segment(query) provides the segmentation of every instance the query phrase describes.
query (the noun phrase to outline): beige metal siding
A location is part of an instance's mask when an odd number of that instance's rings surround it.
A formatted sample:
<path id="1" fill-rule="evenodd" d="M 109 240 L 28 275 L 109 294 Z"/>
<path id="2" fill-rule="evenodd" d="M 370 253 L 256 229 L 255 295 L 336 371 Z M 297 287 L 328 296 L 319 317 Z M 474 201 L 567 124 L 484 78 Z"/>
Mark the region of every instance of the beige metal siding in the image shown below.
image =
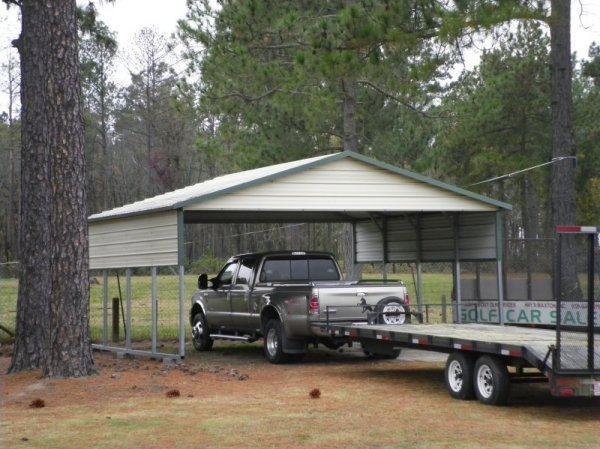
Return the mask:
<path id="1" fill-rule="evenodd" d="M 419 222 L 421 239 L 420 244 L 421 253 L 420 260 L 424 262 L 432 261 L 453 261 L 455 246 L 455 222 L 454 214 L 425 214 L 390 218 L 386 221 L 388 262 L 409 262 L 418 260 L 418 241 L 417 222 Z M 460 213 L 458 221 L 458 256 L 460 260 L 491 260 L 496 258 L 496 234 L 495 213 Z M 383 255 L 383 247 L 380 229 L 371 221 L 364 221 L 356 224 L 356 257 L 358 262 L 381 262 Z"/>
<path id="2" fill-rule="evenodd" d="M 283 177 L 276 180 L 196 203 L 190 206 L 186 206 L 186 210 L 224 210 L 321 211 L 339 210 L 347 211 L 495 211 L 495 207 L 453 192 L 402 176 L 353 159 L 343 159 L 298 173 Z"/>
<path id="3" fill-rule="evenodd" d="M 178 233 L 177 210 L 160 213 L 123 218 L 91 223 L 89 228 L 90 238 L 90 268 L 97 269 L 178 265 Z"/>

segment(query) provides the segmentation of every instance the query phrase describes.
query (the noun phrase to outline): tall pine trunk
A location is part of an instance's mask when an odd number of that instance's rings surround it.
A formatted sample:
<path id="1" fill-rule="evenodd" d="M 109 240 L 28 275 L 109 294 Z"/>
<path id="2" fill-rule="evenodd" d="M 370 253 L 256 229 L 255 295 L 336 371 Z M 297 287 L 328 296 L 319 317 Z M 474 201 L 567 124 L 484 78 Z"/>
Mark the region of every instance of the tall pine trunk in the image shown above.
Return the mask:
<path id="1" fill-rule="evenodd" d="M 11 371 L 41 367 L 46 376 L 79 376 L 91 374 L 93 365 L 89 332 L 89 297 L 87 219 L 83 143 L 83 121 L 81 101 L 76 10 L 75 0 L 54 0 L 50 2 L 24 0 L 22 4 L 22 32 L 16 44 L 21 55 L 22 105 L 22 178 L 21 243 L 22 265 L 17 316 L 17 341 Z"/>
<path id="2" fill-rule="evenodd" d="M 575 143 L 573 134 L 572 113 L 572 74 L 570 32 L 570 0 L 552 0 L 551 5 L 550 29 L 551 37 L 552 119 L 552 152 L 553 158 L 576 155 Z M 564 160 L 552 164 L 551 195 L 551 232 L 554 233 L 557 225 L 566 225 L 575 224 L 575 168 L 571 160 Z M 563 264 L 562 281 L 563 291 L 573 299 L 581 297 L 581 292 L 577 276 L 577 247 L 570 245 L 564 248 L 562 259 Z"/>
<path id="3" fill-rule="evenodd" d="M 21 199 L 20 222 L 20 268 L 15 345 L 10 372 L 14 372 L 42 368 L 47 340 L 50 288 L 50 185 L 48 169 L 48 160 L 47 131 L 45 103 L 42 99 L 47 87 L 46 80 L 47 76 L 45 47 L 49 44 L 50 36 L 39 29 L 42 15 L 46 8 L 39 2 L 24 2 L 22 10 L 22 31 L 18 40 L 13 43 L 20 52 L 21 74 Z"/>

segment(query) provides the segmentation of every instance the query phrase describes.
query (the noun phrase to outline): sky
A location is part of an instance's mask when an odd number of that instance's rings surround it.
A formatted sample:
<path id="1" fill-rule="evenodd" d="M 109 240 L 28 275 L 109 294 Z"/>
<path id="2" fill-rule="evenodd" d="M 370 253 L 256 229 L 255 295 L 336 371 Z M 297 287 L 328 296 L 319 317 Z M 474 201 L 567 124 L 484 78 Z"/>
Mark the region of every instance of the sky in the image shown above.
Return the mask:
<path id="1" fill-rule="evenodd" d="M 125 85 L 128 81 L 126 66 L 126 49 L 131 46 L 134 35 L 144 27 L 150 27 L 167 36 L 173 33 L 176 29 L 177 20 L 184 18 L 186 10 L 186 0 L 118 0 L 114 3 L 96 1 L 95 4 L 99 11 L 99 19 L 106 23 L 110 29 L 117 33 L 119 44 L 123 51 L 119 60 L 116 74 L 119 84 Z M 579 59 L 587 57 L 589 45 L 594 41 L 600 44 L 600 0 L 572 0 L 572 51 L 576 52 Z M 8 11 L 5 5 L 0 2 L 0 64 L 5 61 L 11 48 L 11 40 L 17 37 L 20 29 L 17 8 L 13 6 Z M 0 113 L 5 109 L 4 90 L 6 82 L 4 74 L 0 72 Z M 79 5 L 86 5 L 88 0 L 77 0 Z"/>

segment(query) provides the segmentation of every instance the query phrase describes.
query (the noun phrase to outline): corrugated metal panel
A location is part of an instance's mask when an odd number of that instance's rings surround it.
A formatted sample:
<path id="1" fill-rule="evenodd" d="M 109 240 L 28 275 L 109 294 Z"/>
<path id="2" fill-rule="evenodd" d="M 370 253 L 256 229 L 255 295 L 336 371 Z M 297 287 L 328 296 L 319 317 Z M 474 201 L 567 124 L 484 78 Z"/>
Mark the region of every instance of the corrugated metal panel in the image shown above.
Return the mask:
<path id="1" fill-rule="evenodd" d="M 443 261 L 454 260 L 454 234 L 453 219 L 452 215 L 437 215 L 424 215 L 421 220 L 422 255 L 421 259 L 423 262 L 432 261 Z"/>
<path id="2" fill-rule="evenodd" d="M 386 226 L 388 233 L 388 257 L 390 261 L 399 262 L 412 261 L 416 260 L 418 247 L 417 242 L 417 233 L 409 218 L 393 218 L 388 220 Z"/>
<path id="3" fill-rule="evenodd" d="M 90 224 L 89 232 L 90 236 L 90 268 L 95 269 L 178 265 L 178 229 L 177 210 L 159 213 L 104 221 Z"/>
<path id="4" fill-rule="evenodd" d="M 496 259 L 496 217 L 494 213 L 481 214 L 460 214 L 459 219 L 459 257 L 463 260 L 469 260 Z"/>
<path id="5" fill-rule="evenodd" d="M 421 240 L 421 262 L 453 261 L 455 248 L 454 214 L 425 214 L 415 214 L 389 218 L 386 223 L 387 235 L 388 262 L 410 262 L 418 260 L 418 240 L 417 223 L 419 223 Z M 458 223 L 458 247 L 460 260 L 491 260 L 496 258 L 495 213 L 460 213 Z M 357 262 L 365 263 L 370 262 L 380 262 L 383 256 L 381 232 L 377 226 L 370 221 L 356 223 L 356 252 Z"/>
<path id="6" fill-rule="evenodd" d="M 495 211 L 496 207 L 455 193 L 384 170 L 354 159 L 342 159 L 298 173 L 279 178 L 274 181 L 250 187 L 191 205 L 187 206 L 186 210 L 301 210 L 374 211 Z"/>
<path id="7" fill-rule="evenodd" d="M 376 262 L 381 261 L 383 247 L 380 230 L 378 228 L 372 221 L 364 221 L 356 224 L 355 235 L 355 249 L 357 262 L 361 263 Z"/>

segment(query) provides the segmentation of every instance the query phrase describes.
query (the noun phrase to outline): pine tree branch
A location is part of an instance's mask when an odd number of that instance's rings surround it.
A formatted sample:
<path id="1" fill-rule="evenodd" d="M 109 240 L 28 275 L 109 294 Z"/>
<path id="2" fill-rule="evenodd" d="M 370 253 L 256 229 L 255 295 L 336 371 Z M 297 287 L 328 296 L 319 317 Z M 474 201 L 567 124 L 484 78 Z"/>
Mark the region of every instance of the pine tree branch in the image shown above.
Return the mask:
<path id="1" fill-rule="evenodd" d="M 250 103 L 259 101 L 276 93 L 282 91 L 278 88 L 275 88 L 268 91 L 261 95 L 253 97 L 239 92 L 235 92 L 230 94 L 219 96 L 205 96 L 212 100 L 221 100 L 229 98 L 239 98 L 245 101 Z"/>
<path id="2" fill-rule="evenodd" d="M 416 113 L 421 115 L 427 118 L 447 118 L 440 116 L 433 116 L 427 113 L 416 108 L 412 105 L 402 100 L 401 98 L 383 90 L 383 89 L 378 86 L 367 80 L 357 80 L 357 83 L 364 85 L 368 87 L 386 97 L 411 110 Z"/>

